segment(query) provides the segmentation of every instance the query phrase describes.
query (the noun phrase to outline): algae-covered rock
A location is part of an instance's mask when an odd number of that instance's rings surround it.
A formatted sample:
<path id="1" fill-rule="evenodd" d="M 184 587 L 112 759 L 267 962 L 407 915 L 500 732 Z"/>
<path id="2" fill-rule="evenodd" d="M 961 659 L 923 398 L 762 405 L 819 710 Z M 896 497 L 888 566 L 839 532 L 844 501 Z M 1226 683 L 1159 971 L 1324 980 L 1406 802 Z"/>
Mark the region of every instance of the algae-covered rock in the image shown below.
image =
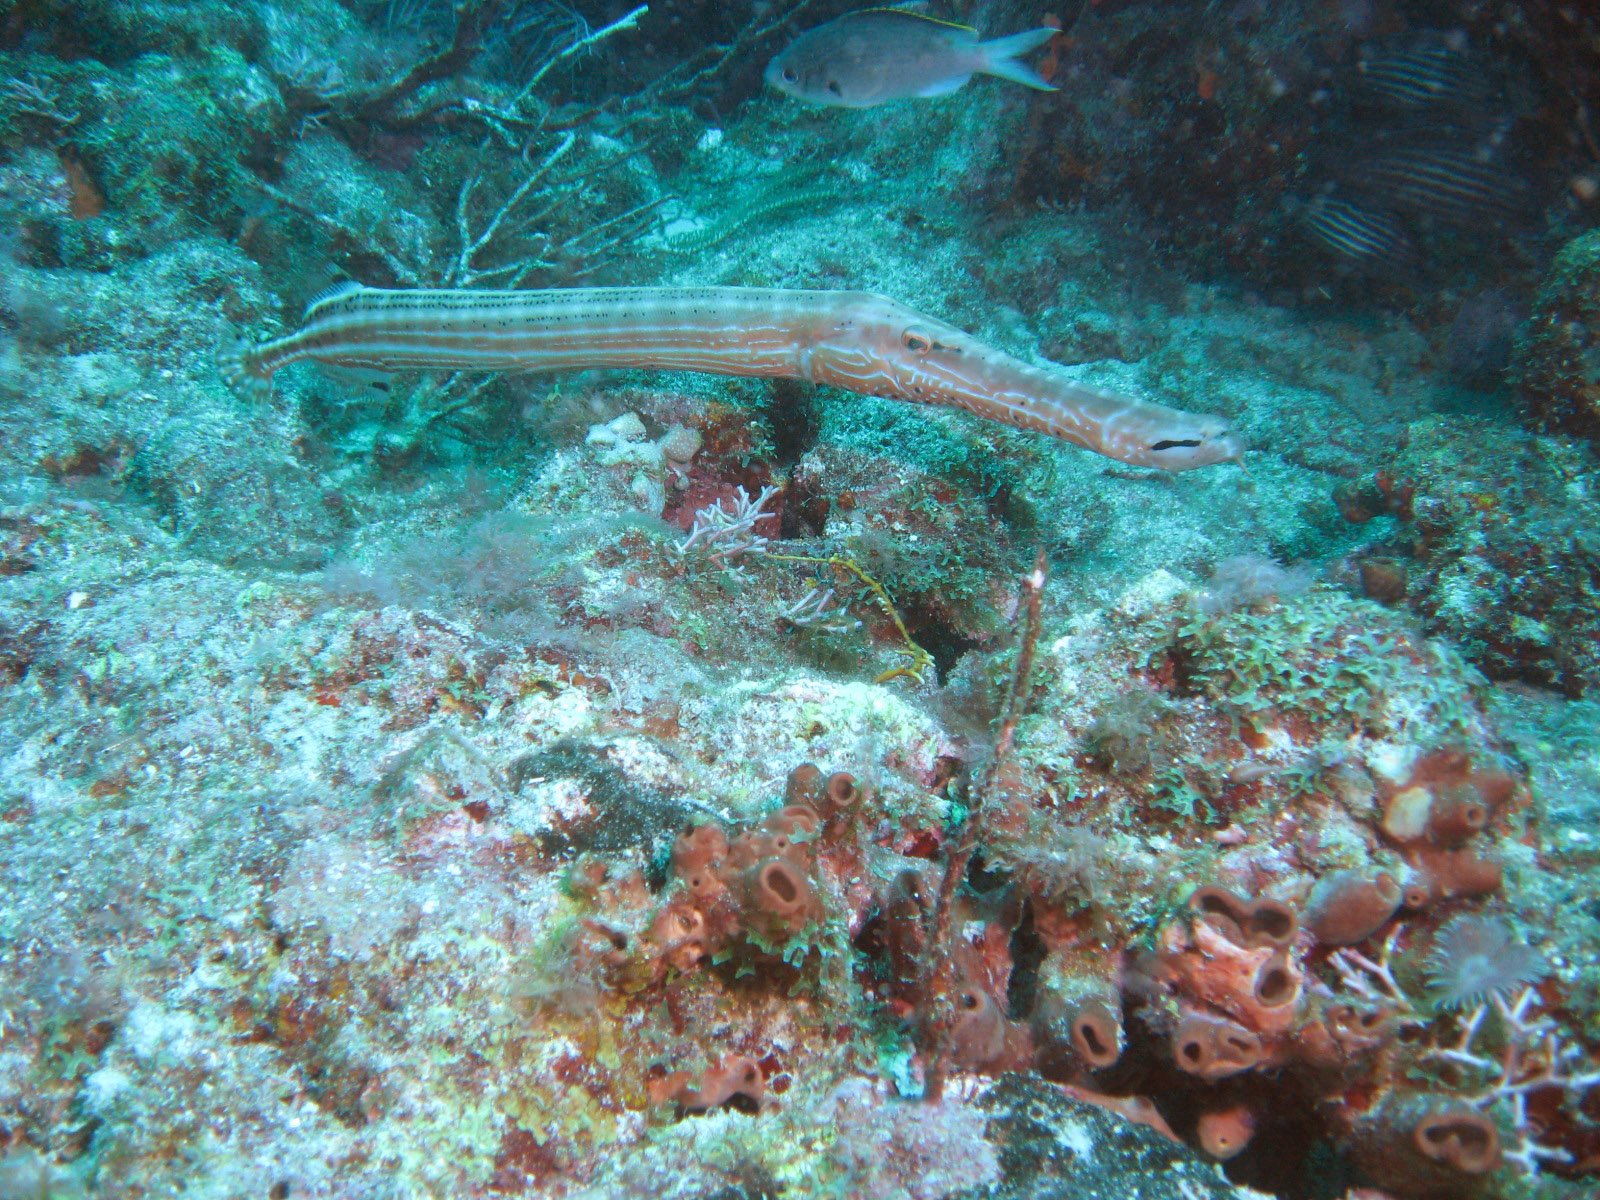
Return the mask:
<path id="1" fill-rule="evenodd" d="M 164 244 L 193 231 L 195 225 L 227 229 L 237 218 L 248 192 L 247 169 L 268 167 L 289 130 L 285 108 L 274 81 L 231 46 L 210 44 L 192 56 L 149 52 L 113 67 L 90 58 L 63 63 L 36 53 L 0 54 L 0 72 L 24 82 L 0 97 L 0 148 L 47 144 L 55 150 L 67 171 L 74 219 L 122 220 L 143 239 Z M 70 245 L 84 238 L 63 233 L 63 257 L 72 265 L 96 266 Z"/>
<path id="2" fill-rule="evenodd" d="M 1000 1182 L 960 1194 L 963 1200 L 1051 1200 L 1103 1196 L 1126 1200 L 1238 1200 L 1258 1194 L 1231 1184 L 1214 1165 L 1158 1130 L 1071 1096 L 1054 1085 L 1023 1075 L 1007 1075 L 977 1098 L 977 1107 L 990 1115 L 985 1139 L 995 1147 L 1004 1177 Z"/>
<path id="3" fill-rule="evenodd" d="M 15 28 L 26 33 L 29 43 L 63 60 L 90 58 L 113 65 L 147 53 L 188 54 L 225 47 L 249 54 L 260 47 L 265 38 L 264 7 L 253 5 L 215 5 L 166 0 L 43 0 L 17 5 L 12 20 Z"/>
<path id="4" fill-rule="evenodd" d="M 1559 252 L 1545 276 L 1528 327 L 1516 346 L 1514 369 L 1521 394 L 1535 422 L 1544 430 L 1564 432 L 1592 439 L 1600 438 L 1600 232 L 1590 232 L 1572 240 Z"/>
<path id="5" fill-rule="evenodd" d="M 1584 448 L 1481 425 L 1464 431 L 1438 419 L 1411 423 L 1404 444 L 1381 472 L 1341 486 L 1335 494 L 1347 519 L 1363 525 L 1380 515 L 1396 518 L 1397 529 L 1358 554 L 1363 589 L 1375 599 L 1385 585 L 1424 619 L 1429 633 L 1447 638 L 1491 679 L 1515 681 L 1577 697 L 1600 683 L 1600 606 L 1596 580 L 1600 550 L 1593 533 L 1600 516 L 1594 498 L 1594 463 Z"/>

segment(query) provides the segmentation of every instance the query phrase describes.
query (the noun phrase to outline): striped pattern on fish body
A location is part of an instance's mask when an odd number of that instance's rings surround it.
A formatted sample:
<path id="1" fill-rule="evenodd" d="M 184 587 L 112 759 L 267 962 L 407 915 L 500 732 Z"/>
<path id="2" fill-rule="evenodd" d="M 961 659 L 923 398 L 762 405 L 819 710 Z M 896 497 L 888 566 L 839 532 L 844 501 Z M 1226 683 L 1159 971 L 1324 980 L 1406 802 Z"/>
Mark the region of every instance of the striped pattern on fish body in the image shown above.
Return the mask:
<path id="1" fill-rule="evenodd" d="M 1314 200 L 1301 215 L 1307 233 L 1322 245 L 1358 265 L 1392 271 L 1414 265 L 1418 258 L 1416 247 L 1405 230 L 1391 214 L 1349 203 L 1333 196 L 1324 195 Z"/>
<path id="2" fill-rule="evenodd" d="M 300 330 L 253 347 L 235 346 L 222 356 L 229 381 L 262 395 L 273 372 L 300 359 L 348 367 L 559 372 L 595 368 L 654 368 L 726 375 L 798 379 L 895 400 L 965 409 L 977 416 L 1059 438 L 1130 464 L 1177 471 L 1241 457 L 1241 448 L 1220 418 L 1191 414 L 1077 384 L 1058 372 L 1037 368 L 985 345 L 956 328 L 873 293 L 720 287 L 555 289 L 540 291 L 392 290 L 353 287 L 312 302 Z"/>
<path id="3" fill-rule="evenodd" d="M 1492 77 L 1470 56 L 1443 43 L 1424 41 L 1414 46 L 1364 58 L 1356 66 L 1358 90 L 1371 101 L 1399 108 L 1421 108 L 1444 104 L 1467 105 L 1486 104 L 1496 99 L 1498 90 Z"/>
<path id="4" fill-rule="evenodd" d="M 1348 186 L 1383 198 L 1390 207 L 1457 225 L 1468 226 L 1491 220 L 1521 216 L 1528 205 L 1526 184 L 1517 176 L 1474 151 L 1448 147 L 1399 149 L 1365 161 L 1349 175 Z"/>

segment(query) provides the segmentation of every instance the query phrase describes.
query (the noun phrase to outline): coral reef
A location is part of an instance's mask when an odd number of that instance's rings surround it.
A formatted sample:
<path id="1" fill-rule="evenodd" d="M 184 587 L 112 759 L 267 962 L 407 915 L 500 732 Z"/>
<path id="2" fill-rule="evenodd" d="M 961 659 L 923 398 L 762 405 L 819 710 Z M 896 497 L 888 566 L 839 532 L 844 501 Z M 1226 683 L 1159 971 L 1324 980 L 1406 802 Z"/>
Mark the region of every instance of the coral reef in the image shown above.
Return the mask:
<path id="1" fill-rule="evenodd" d="M 1344 519 L 1363 527 L 1381 517 L 1375 537 L 1351 555 L 1355 588 L 1388 604 L 1403 604 L 1420 614 L 1430 632 L 1449 638 L 1488 676 L 1581 696 L 1600 680 L 1600 659 L 1596 659 L 1596 549 L 1588 532 L 1597 516 L 1588 484 L 1594 469 L 1590 455 L 1550 441 L 1528 442 L 1478 430 L 1465 437 L 1435 419 L 1411 424 L 1403 445 L 1384 466 L 1337 485 L 1333 496 Z"/>
<path id="2" fill-rule="evenodd" d="M 1572 240 L 1557 253 L 1535 299 L 1533 310 L 1518 345 L 1514 364 L 1522 397 L 1540 428 L 1571 433 L 1591 440 L 1600 437 L 1600 375 L 1594 366 L 1597 310 L 1593 299 L 1597 264 L 1600 259 L 1600 235 L 1590 232 Z"/>
<path id="3" fill-rule="evenodd" d="M 860 115 L 761 92 L 763 66 L 797 32 L 849 10 L 844 0 L 654 4 L 276 0 L 236 8 L 155 0 L 23 0 L 0 7 L 0 1195 L 67 1197 L 806 1196 L 987 1200 L 1092 1193 L 1157 1200 L 1580 1200 L 1600 1174 L 1600 618 L 1592 357 L 1600 27 L 1583 6 L 1488 2 L 1069 4 L 1035 60 L 1056 93 L 986 82 Z M 232 395 L 217 371 L 217 347 L 293 326 L 304 304 L 343 278 L 383 287 L 746 286 L 882 291 L 1091 384 L 1225 417 L 1252 445 L 1245 462 L 1168 477 L 972 417 L 775 380 L 599 370 L 571 376 L 337 375 L 297 363 L 270 400 Z M 935 10 L 1002 37 L 1047 15 L 1008 1 Z"/>

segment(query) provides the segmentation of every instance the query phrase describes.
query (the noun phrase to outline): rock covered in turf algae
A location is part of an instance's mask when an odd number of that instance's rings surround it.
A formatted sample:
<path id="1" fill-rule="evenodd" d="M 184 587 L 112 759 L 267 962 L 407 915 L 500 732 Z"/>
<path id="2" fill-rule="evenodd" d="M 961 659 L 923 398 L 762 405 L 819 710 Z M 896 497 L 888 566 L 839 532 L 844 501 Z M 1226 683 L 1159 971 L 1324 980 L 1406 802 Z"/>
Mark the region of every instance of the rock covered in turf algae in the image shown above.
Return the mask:
<path id="1" fill-rule="evenodd" d="M 1525 331 L 1516 343 L 1513 368 L 1521 396 L 1540 429 L 1600 440 L 1600 302 L 1595 284 L 1600 283 L 1600 232 L 1591 231 L 1567 243 L 1555 258 L 1545 276 Z"/>
<path id="2" fill-rule="evenodd" d="M 1577 697 L 1600 685 L 1600 604 L 1596 604 L 1595 563 L 1599 551 L 1592 531 L 1600 527 L 1596 461 L 1584 448 L 1549 439 L 1531 443 L 1516 433 L 1484 425 L 1467 432 L 1433 418 L 1408 423 L 1399 447 L 1373 476 L 1341 484 L 1334 497 L 1346 519 L 1359 525 L 1383 516 L 1397 521 L 1358 553 L 1364 588 L 1375 598 L 1367 565 L 1386 564 L 1398 575 L 1393 603 L 1402 601 L 1423 618 L 1428 635 L 1445 638 L 1490 679 L 1511 680 Z M 1600 337 L 1600 307 L 1595 308 L 1595 333 Z"/>
<path id="3" fill-rule="evenodd" d="M 998 1153 L 1004 1179 L 984 1188 L 960 1193 L 962 1200 L 1172 1200 L 1246 1200 L 1261 1194 L 1229 1183 L 1215 1165 L 1149 1127 L 1133 1123 L 1105 1109 L 1072 1098 L 1053 1085 L 1029 1076 L 1007 1074 L 978 1098 L 976 1107 L 990 1114 L 986 1137 Z"/>

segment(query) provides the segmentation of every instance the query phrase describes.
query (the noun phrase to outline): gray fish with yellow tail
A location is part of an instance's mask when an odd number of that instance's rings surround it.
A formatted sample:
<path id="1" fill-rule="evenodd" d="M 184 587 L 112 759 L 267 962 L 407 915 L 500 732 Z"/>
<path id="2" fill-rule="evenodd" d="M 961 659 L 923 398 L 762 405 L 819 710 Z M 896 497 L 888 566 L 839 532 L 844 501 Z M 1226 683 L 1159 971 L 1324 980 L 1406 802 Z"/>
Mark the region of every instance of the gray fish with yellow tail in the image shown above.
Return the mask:
<path id="1" fill-rule="evenodd" d="M 894 100 L 945 95 L 960 89 L 974 74 L 989 74 L 1049 92 L 1056 88 L 1017 57 L 1045 44 L 1059 30 L 1044 27 L 983 42 L 974 29 L 899 9 L 877 8 L 852 13 L 805 32 L 772 60 L 764 76 L 768 85 L 801 100 L 835 107 L 866 108 Z"/>

